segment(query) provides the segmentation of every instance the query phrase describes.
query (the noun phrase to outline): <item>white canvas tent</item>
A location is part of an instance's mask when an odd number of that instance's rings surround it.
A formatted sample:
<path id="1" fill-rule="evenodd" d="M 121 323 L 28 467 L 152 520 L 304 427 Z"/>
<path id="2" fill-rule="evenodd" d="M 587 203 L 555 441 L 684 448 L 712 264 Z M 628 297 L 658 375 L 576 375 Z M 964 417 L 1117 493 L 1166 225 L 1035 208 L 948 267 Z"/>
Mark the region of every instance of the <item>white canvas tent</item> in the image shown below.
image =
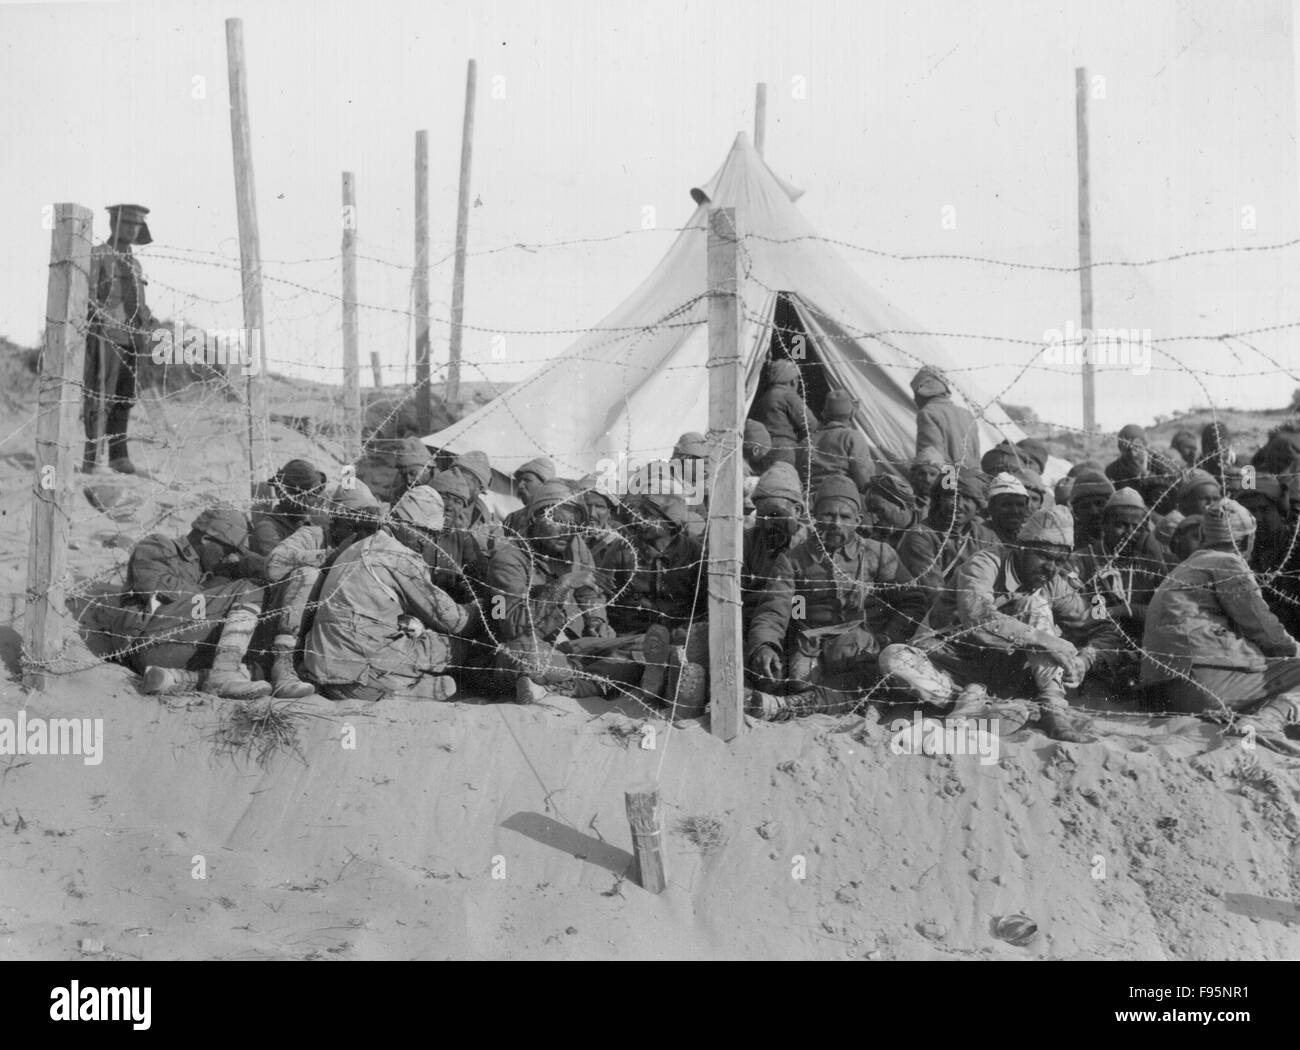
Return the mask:
<path id="1" fill-rule="evenodd" d="M 454 452 L 482 449 L 505 478 L 527 459 L 550 456 L 562 476 L 575 478 L 595 471 L 598 461 L 623 455 L 634 464 L 669 457 L 680 433 L 706 430 L 708 421 L 707 230 L 709 205 L 735 208 L 744 269 L 742 347 L 746 364 L 746 398 L 753 399 L 775 327 L 806 332 L 805 382 L 849 389 L 859 401 L 856 421 L 885 461 L 909 461 L 915 446 L 915 408 L 908 381 L 923 363 L 950 370 L 954 363 L 933 338 L 899 333 L 919 328 L 859 277 L 831 245 L 820 239 L 793 203 L 801 193 L 775 176 L 742 132 L 713 180 L 691 194 L 702 202 L 661 262 L 639 288 L 593 329 L 509 391 L 453 425 L 426 438 L 426 444 Z M 948 372 L 955 396 L 981 419 L 982 452 L 1007 437 L 1014 441 L 1024 436 L 997 404 L 959 372 Z M 809 402 L 815 411 L 821 403 L 810 383 Z"/>

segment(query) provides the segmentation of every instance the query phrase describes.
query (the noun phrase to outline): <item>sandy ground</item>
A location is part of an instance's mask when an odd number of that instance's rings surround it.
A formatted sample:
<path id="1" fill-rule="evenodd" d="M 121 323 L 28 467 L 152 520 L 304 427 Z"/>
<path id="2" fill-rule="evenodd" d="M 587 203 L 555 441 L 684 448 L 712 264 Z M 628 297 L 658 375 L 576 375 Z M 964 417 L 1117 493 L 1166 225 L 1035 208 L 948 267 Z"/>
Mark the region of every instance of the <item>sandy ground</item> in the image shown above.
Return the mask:
<path id="1" fill-rule="evenodd" d="M 233 705 L 192 695 L 164 702 L 139 694 L 129 671 L 96 662 L 74 636 L 47 693 L 25 695 L 17 679 L 30 512 L 31 432 L 20 420 L 0 446 L 0 716 L 103 718 L 106 750 L 97 767 L 74 757 L 0 755 L 0 958 L 233 958 L 1294 958 L 1300 955 L 1300 874 L 1292 855 L 1300 828 L 1299 762 L 1244 748 L 1198 720 L 1105 715 L 1101 744 L 1060 746 L 1029 730 L 1002 741 L 999 761 L 893 754 L 887 727 L 859 717 L 752 726 L 726 746 L 695 721 L 674 727 L 635 708 L 555 697 L 537 706 L 474 703 L 346 705 L 307 702 L 299 749 L 259 765 L 218 755 L 211 736 Z M 130 543 L 152 529 L 179 533 L 205 501 L 247 493 L 233 407 L 172 399 L 163 411 L 140 409 L 140 461 L 166 481 L 135 483 L 115 522 L 77 494 L 70 556 L 76 581 L 101 578 L 124 565 Z M 657 777 L 663 801 L 670 886 L 656 897 L 633 880 L 624 789 Z M 303 454 L 333 466 L 337 449 L 277 427 L 276 461 Z M 1018 947 L 992 935 L 996 919 L 1017 912 L 1038 923 L 1036 939 Z M 692 841 L 682 821 L 716 820 L 720 842 Z M 642 749 L 636 726 L 654 726 L 654 749 Z"/>

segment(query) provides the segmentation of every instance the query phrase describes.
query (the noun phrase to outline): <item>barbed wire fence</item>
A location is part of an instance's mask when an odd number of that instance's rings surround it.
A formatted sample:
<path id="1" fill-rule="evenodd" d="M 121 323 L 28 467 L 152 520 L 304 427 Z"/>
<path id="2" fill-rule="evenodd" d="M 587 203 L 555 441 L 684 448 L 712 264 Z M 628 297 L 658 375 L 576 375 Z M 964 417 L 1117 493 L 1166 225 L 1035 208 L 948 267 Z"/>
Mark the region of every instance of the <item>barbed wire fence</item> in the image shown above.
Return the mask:
<path id="1" fill-rule="evenodd" d="M 151 531 L 184 534 L 195 515 L 219 500 L 250 507 L 237 435 L 246 409 L 238 362 L 211 360 L 209 340 L 187 357 L 185 332 L 242 332 L 240 263 L 214 250 L 159 244 L 142 253 L 154 315 L 172 326 L 174 352 L 169 360 L 140 363 L 141 390 L 132 437 L 150 476 L 124 481 L 85 475 L 78 486 L 86 497 L 69 508 L 67 527 L 79 551 L 96 544 L 113 553 L 70 566 L 59 584 L 75 607 L 126 599 L 130 593 L 122 576 L 130 546 Z M 325 470 L 333 485 L 352 458 L 341 436 L 346 432 L 338 351 L 342 332 L 341 255 L 261 262 L 269 322 L 258 378 L 270 394 L 269 437 L 276 458 L 255 481 L 267 481 L 281 461 L 305 457 Z M 464 324 L 466 332 L 521 340 L 583 337 L 584 351 L 539 361 L 537 355 L 469 357 L 461 366 L 488 385 L 485 402 L 508 386 L 498 379 L 506 371 L 532 367 L 536 378 L 580 364 L 620 370 L 624 406 L 649 375 L 681 369 L 697 373 L 702 364 L 637 359 L 645 340 L 667 330 L 686 332 L 705 326 L 708 292 L 681 301 L 650 323 L 627 327 L 501 328 Z M 1300 319 L 1216 334 L 1191 333 L 1151 339 L 1162 362 L 1151 370 L 1190 377 L 1217 415 L 1211 383 L 1215 378 L 1272 375 L 1300 382 L 1297 370 L 1256 344 L 1261 337 L 1285 335 L 1300 326 Z M 841 342 L 886 348 L 896 360 L 874 365 L 898 371 L 901 385 L 926 362 L 899 340 L 922 338 L 1000 347 L 1022 354 L 1005 384 L 984 404 L 971 404 L 980 419 L 1033 371 L 1074 377 L 1078 371 L 1044 360 L 1045 343 L 1021 336 L 918 329 L 864 330 L 845 318 L 832 318 L 837 333 L 824 334 L 830 348 Z M 382 437 L 411 432 L 415 391 L 406 382 L 415 310 L 362 301 L 366 346 L 384 346 L 383 387 L 372 391 L 363 430 Z M 836 248 L 906 263 L 956 263 L 1070 275 L 1080 267 L 1024 263 L 967 255 L 902 255 L 830 238 L 814 238 Z M 516 459 L 547 451 L 562 475 L 575 480 L 590 472 L 590 462 L 548 448 L 544 419 L 524 418 L 508 400 L 499 403 L 525 442 Z M 1193 341 L 1221 343 L 1244 366 L 1238 346 L 1260 363 L 1256 369 L 1215 372 L 1192 368 L 1177 358 L 1176 345 Z M 633 570 L 606 601 L 617 607 L 648 553 L 628 531 L 641 520 L 638 509 L 624 508 L 624 520 L 594 534 L 629 552 Z M 1147 267 L 1216 255 L 1293 250 L 1300 239 L 1269 245 L 1200 249 L 1137 261 L 1097 261 L 1090 268 Z M 607 235 L 528 244 L 517 242 L 469 253 L 474 256 L 596 245 L 652 231 L 633 229 Z M 746 245 L 791 243 L 750 233 L 739 236 L 744 278 L 773 297 L 786 290 L 762 283 Z M 694 576 L 692 610 L 699 610 L 707 573 L 719 564 L 702 550 L 692 561 L 674 568 Z M 70 675 L 94 664 L 68 645 L 41 667 L 52 675 Z M 404 284 L 411 265 L 383 258 L 366 243 L 360 258 Z M 229 278 L 230 295 L 205 295 L 191 289 L 204 283 L 186 272 L 218 271 Z M 944 370 L 957 377 L 1007 369 L 1009 361 L 967 359 Z M 605 677 L 597 684 L 641 704 L 648 715 L 662 712 L 626 683 Z M 630 440 L 622 450 L 631 462 L 662 458 L 664 447 Z M 34 420 L 28 418 L 0 439 L 0 448 L 14 449 L 30 439 Z M 742 318 L 765 333 L 758 345 L 767 348 L 775 332 L 772 318 L 745 308 Z M 871 589 L 887 597 L 913 586 L 908 581 L 872 580 Z M 21 621 L 37 595 L 13 602 L 7 625 Z M 503 644 L 488 614 L 481 617 L 487 646 Z M 853 707 L 874 697 L 881 684 L 875 681 L 853 700 Z M 445 381 L 448 364 L 430 362 L 433 382 Z M 1080 428 L 1047 420 L 1056 430 L 1092 437 Z M 882 460 L 906 460 L 906 450 L 882 450 Z M 392 350 L 400 345 L 408 356 L 401 366 L 394 364 Z M 77 384 L 63 395 L 80 401 L 86 392 Z M 430 325 L 445 328 L 450 319 L 434 314 Z M 81 336 L 90 333 L 85 320 L 72 319 Z M 166 279 L 152 272 L 155 262 L 166 263 Z M 187 318 L 197 312 L 208 323 L 190 326 Z M 429 266 L 431 273 L 451 260 L 450 253 Z M 1288 562 L 1297 547 L 1294 529 L 1287 550 Z M 538 558 L 529 549 L 530 569 L 539 573 Z M 542 675 L 548 666 L 540 663 L 524 668 Z M 132 333 L 153 340 L 158 328 Z M 844 585 L 862 585 L 862 581 L 841 575 Z M 706 229 L 698 223 L 667 232 Z M 955 521 L 944 535 L 945 542 L 958 531 Z M 937 568 L 943 548 L 924 572 Z M 573 677 L 593 679 L 577 666 Z M 485 597 L 479 579 L 475 601 Z"/>

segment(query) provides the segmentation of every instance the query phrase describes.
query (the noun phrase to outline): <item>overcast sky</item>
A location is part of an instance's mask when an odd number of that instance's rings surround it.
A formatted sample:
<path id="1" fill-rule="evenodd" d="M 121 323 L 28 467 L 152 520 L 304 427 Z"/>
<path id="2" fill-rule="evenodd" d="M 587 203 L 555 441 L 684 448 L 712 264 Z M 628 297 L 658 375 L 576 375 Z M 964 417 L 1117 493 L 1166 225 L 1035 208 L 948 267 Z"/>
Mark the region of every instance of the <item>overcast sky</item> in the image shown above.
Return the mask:
<path id="1" fill-rule="evenodd" d="M 106 231 L 105 205 L 122 200 L 147 204 L 155 244 L 142 251 L 154 313 L 223 329 L 241 324 L 223 19 L 244 18 L 258 206 L 267 276 L 267 340 L 274 369 L 338 381 L 341 362 L 339 172 L 356 172 L 359 208 L 362 355 L 376 349 L 395 380 L 409 356 L 414 130 L 429 129 L 432 260 L 444 260 L 453 244 L 466 59 L 479 61 L 470 251 L 467 294 L 466 378 L 516 379 L 572 341 L 564 331 L 593 325 L 645 277 L 694 209 L 687 191 L 714 174 L 738 130 L 752 130 L 755 82 L 769 83 L 767 158 L 774 171 L 807 191 L 798 205 L 823 235 L 843 241 L 846 261 L 925 328 L 950 334 L 952 354 L 979 367 L 984 388 L 1066 426 L 1081 423 L 1079 377 L 1044 366 L 1033 345 L 959 338 L 957 333 L 1039 341 L 1049 329 L 1079 324 L 1078 276 L 959 260 L 902 260 L 879 254 L 976 256 L 1053 268 L 1077 265 L 1074 67 L 1086 65 L 1098 95 L 1091 103 L 1094 259 L 1132 262 L 1209 249 L 1255 248 L 1300 238 L 1291 1 L 1105 3 L 714 0 L 462 3 L 381 1 L 189 2 L 0 6 L 0 179 L 10 211 L 10 245 L 0 258 L 0 334 L 31 345 L 42 327 L 49 242 L 41 209 L 53 200 L 94 206 L 97 241 Z M 1300 383 L 1300 327 L 1229 340 L 1169 341 L 1300 323 L 1300 249 L 1235 252 L 1095 272 L 1097 325 L 1151 330 L 1156 350 L 1153 372 L 1103 371 L 1098 386 L 1098 420 L 1109 429 L 1188 406 L 1281 407 Z M 445 361 L 452 264 L 432 270 L 435 359 Z M 512 244 L 587 242 L 526 250 Z"/>

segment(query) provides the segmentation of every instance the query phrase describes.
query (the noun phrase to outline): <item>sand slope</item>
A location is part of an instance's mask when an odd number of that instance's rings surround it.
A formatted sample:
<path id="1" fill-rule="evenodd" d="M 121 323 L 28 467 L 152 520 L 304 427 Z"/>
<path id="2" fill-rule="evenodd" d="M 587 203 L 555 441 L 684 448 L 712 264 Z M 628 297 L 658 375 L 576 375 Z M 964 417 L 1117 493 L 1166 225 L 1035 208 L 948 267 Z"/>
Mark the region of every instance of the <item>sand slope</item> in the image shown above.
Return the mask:
<path id="1" fill-rule="evenodd" d="M 265 769 L 216 756 L 209 735 L 231 705 L 188 696 L 166 704 L 139 694 L 128 671 L 96 661 L 75 637 L 57 663 L 63 673 L 47 694 L 25 696 L 15 680 L 29 529 L 30 429 L 17 425 L 0 447 L 0 716 L 103 717 L 106 757 L 94 768 L 75 757 L 0 757 L 0 957 L 249 958 L 981 958 L 1292 958 L 1300 956 L 1297 873 L 1290 855 L 1300 827 L 1297 763 L 1260 750 L 1250 754 L 1199 720 L 1107 717 L 1100 745 L 1057 745 L 1030 731 L 1003 742 L 1000 762 L 892 754 L 888 729 L 856 717 L 753 726 L 727 747 L 696 723 L 671 729 L 657 717 L 654 751 L 617 732 L 642 721 L 645 712 L 553 697 L 544 706 L 449 704 L 312 705 L 298 757 L 282 754 Z M 79 501 L 73 511 L 73 575 L 85 583 L 124 565 L 129 544 L 153 528 L 179 533 L 204 502 L 247 494 L 233 405 L 173 399 L 164 419 L 142 407 L 138 458 L 164 479 L 134 484 L 113 519 Z M 669 889 L 654 898 L 625 877 L 631 858 L 623 789 L 646 776 L 659 778 L 668 832 Z M 338 463 L 329 441 L 276 427 L 274 456 Z M 1021 911 L 1042 928 L 1033 944 L 1017 948 L 992 936 L 991 921 Z M 716 818 L 726 840 L 706 854 L 675 829 L 684 818 Z"/>
<path id="2" fill-rule="evenodd" d="M 541 706 L 389 703 L 343 710 L 320 701 L 302 737 L 305 762 L 284 754 L 264 770 L 215 757 L 207 735 L 228 704 L 179 699 L 170 708 L 136 693 L 127 672 L 103 667 L 64 680 L 48 696 L 25 698 L 27 714 L 105 718 L 105 761 L 90 768 L 74 757 L 0 758 L 0 955 L 67 958 L 86 937 L 126 957 L 564 958 L 569 957 L 806 957 L 1289 958 L 1300 954 L 1300 919 L 1289 905 L 1297 889 L 1289 853 L 1296 826 L 1294 775 L 1266 751 L 1250 756 L 1196 720 L 1110 720 L 1105 744 L 1056 745 L 1031 732 L 1004 743 L 1000 762 L 985 766 L 974 756 L 930 757 L 892 754 L 887 728 L 856 718 L 754 726 L 729 748 L 695 724 L 658 728 L 655 751 L 610 732 L 634 720 L 616 711 L 595 714 L 562 697 Z M 669 830 L 670 889 L 655 898 L 624 877 L 631 855 L 622 791 L 630 782 L 658 774 Z M 990 920 L 1017 911 L 1034 918 L 1043 930 L 1034 945 L 1016 948 L 990 936 Z M 718 818 L 726 841 L 705 856 L 676 829 L 683 817 Z M 0 715 L 11 715 L 25 700 L 11 683 L 0 692 Z M 192 878 L 196 855 L 206 862 L 206 879 Z M 355 730 L 355 748 L 343 747 L 345 725 Z"/>

